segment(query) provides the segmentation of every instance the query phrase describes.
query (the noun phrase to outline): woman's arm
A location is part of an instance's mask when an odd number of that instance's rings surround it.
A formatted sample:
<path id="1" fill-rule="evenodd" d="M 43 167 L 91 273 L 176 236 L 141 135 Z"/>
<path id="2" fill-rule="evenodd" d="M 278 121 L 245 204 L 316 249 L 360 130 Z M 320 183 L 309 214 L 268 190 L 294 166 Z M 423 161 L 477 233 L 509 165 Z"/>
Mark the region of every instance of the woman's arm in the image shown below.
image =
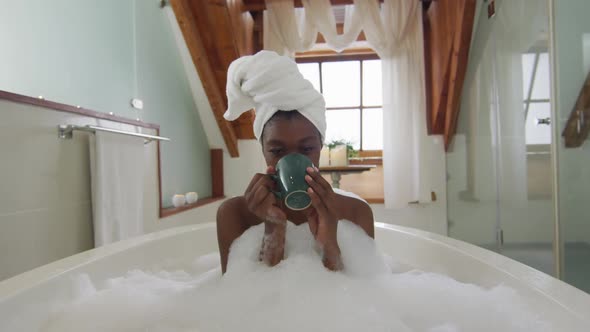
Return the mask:
<path id="1" fill-rule="evenodd" d="M 359 225 L 366 233 L 369 237 L 374 238 L 374 218 L 372 210 L 367 203 L 359 199 L 337 194 L 337 210 L 341 212 L 338 217 L 340 221 L 344 219 Z"/>
<path id="2" fill-rule="evenodd" d="M 340 250 L 337 239 L 337 228 L 339 220 L 345 219 L 355 223 L 365 230 L 368 236 L 374 237 L 373 214 L 368 204 L 361 200 L 337 194 L 333 190 L 330 184 L 322 177 L 317 168 L 307 168 L 306 182 L 310 185 L 308 192 L 312 200 L 313 209 L 308 212 L 308 221 L 310 229 L 316 240 L 325 267 L 332 270 L 341 270 L 343 266 L 340 255 Z"/>
<path id="3" fill-rule="evenodd" d="M 245 230 L 249 227 L 244 221 L 240 212 L 245 205 L 243 201 L 243 197 L 236 197 L 226 201 L 218 208 L 216 221 L 218 244 L 219 247 L 222 273 L 226 273 L 229 252 L 231 245 L 235 239 L 242 235 Z"/>
<path id="4" fill-rule="evenodd" d="M 232 243 L 237 238 L 249 227 L 265 222 L 265 233 L 260 254 L 260 259 L 271 266 L 278 264 L 284 256 L 284 248 L 286 224 L 286 215 L 278 206 L 276 198 L 272 192 L 274 183 L 268 175 L 274 172 L 273 168 L 269 167 L 266 174 L 256 174 L 249 185 L 244 196 L 233 198 L 223 203 L 220 207 L 217 214 L 217 230 L 222 269 L 223 274 L 227 268 L 229 251 Z"/>
<path id="5" fill-rule="evenodd" d="M 268 221 L 265 221 L 265 230 L 262 242 L 262 244 L 259 256 L 260 261 L 264 262 L 269 266 L 275 266 L 284 258 L 284 254 L 286 231 L 286 222 L 277 223 Z"/>

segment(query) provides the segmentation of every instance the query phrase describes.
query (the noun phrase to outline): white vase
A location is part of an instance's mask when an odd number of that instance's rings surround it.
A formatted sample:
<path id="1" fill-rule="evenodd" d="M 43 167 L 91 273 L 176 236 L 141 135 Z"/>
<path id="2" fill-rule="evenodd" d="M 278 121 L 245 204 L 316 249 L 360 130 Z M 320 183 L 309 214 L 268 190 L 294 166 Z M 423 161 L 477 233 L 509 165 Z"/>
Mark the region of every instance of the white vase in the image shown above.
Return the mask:
<path id="1" fill-rule="evenodd" d="M 330 150 L 330 166 L 347 166 L 348 164 L 347 147 L 346 145 L 338 145 L 336 146 Z"/>
<path id="2" fill-rule="evenodd" d="M 324 146 L 321 151 L 320 154 L 319 167 L 329 166 L 330 164 L 330 151 L 329 147 L 325 146 Z"/>

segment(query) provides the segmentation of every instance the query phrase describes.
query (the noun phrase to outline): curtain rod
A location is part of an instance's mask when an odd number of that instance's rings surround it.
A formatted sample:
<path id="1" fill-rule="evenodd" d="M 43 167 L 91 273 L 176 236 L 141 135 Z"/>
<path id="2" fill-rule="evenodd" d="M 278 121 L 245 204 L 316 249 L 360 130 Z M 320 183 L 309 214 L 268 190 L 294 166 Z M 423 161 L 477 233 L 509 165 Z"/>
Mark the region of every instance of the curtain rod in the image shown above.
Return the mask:
<path id="1" fill-rule="evenodd" d="M 81 131 L 93 133 L 97 131 L 101 131 L 119 134 L 132 136 L 139 137 L 146 139 L 148 143 L 152 141 L 170 141 L 170 138 L 153 135 L 131 132 L 109 128 L 97 126 L 89 125 L 84 126 L 72 125 L 58 125 L 58 137 L 64 139 L 71 139 L 73 136 L 73 131 Z"/>

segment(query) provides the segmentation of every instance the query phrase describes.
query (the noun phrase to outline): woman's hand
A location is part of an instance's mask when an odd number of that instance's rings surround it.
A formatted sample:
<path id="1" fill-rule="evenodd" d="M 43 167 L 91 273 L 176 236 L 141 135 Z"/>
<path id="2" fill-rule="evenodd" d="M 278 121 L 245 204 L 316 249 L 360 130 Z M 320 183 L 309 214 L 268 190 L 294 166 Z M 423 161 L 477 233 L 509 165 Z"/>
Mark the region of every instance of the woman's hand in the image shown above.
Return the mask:
<path id="1" fill-rule="evenodd" d="M 276 183 L 268 176 L 275 173 L 274 167 L 270 166 L 267 169 L 267 174 L 256 174 L 251 181 L 244 196 L 246 200 L 248 209 L 254 215 L 261 221 L 265 222 L 265 231 L 259 256 L 260 260 L 271 266 L 278 264 L 284 258 L 284 253 L 286 226 L 286 214 L 279 208 L 279 202 L 273 193 Z"/>
<path id="2" fill-rule="evenodd" d="M 280 209 L 280 203 L 274 194 L 273 191 L 276 185 L 270 176 L 270 175 L 275 174 L 275 167 L 269 166 L 266 174 L 258 173 L 254 175 L 244 195 L 247 205 L 249 211 L 259 219 L 259 221 L 282 223 L 286 222 L 286 214 Z"/>
<path id="3" fill-rule="evenodd" d="M 306 180 L 310 187 L 308 191 L 312 201 L 312 208 L 307 210 L 308 223 L 311 231 L 320 247 L 323 262 L 326 267 L 332 270 L 338 270 L 342 269 L 342 263 L 340 257 L 340 249 L 337 240 L 337 228 L 339 219 L 338 196 L 332 189 L 331 185 L 322 177 L 318 169 L 309 167 L 307 170 Z"/>

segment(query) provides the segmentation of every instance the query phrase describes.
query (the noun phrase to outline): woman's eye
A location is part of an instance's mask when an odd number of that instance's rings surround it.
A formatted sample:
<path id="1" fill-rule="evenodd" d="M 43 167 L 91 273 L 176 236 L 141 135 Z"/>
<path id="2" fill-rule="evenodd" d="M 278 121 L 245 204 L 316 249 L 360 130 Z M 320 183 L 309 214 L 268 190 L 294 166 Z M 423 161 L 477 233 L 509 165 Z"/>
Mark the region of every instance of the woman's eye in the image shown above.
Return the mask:
<path id="1" fill-rule="evenodd" d="M 308 147 L 303 147 L 303 149 L 302 149 L 304 153 L 309 153 L 313 151 L 314 149 L 314 147 L 310 146 Z"/>
<path id="2" fill-rule="evenodd" d="M 274 154 L 272 155 L 277 156 L 283 153 L 283 149 L 278 149 L 279 148 L 275 149 L 271 149 L 269 150 L 271 154 Z"/>

